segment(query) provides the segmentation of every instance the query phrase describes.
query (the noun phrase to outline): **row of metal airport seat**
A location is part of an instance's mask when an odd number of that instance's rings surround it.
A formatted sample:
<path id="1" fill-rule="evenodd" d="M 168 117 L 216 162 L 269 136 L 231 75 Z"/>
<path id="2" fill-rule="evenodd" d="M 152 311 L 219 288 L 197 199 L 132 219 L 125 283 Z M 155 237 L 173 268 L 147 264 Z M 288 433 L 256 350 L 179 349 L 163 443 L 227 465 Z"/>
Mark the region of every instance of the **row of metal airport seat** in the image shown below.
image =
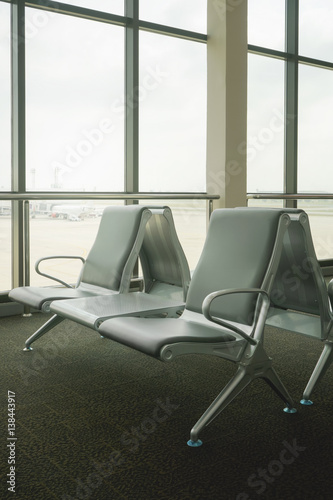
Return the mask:
<path id="1" fill-rule="evenodd" d="M 31 344 L 66 318 L 89 327 L 105 337 L 163 361 L 170 361 L 180 355 L 191 354 L 205 354 L 219 357 L 235 363 L 237 367 L 236 373 L 192 428 L 188 445 L 196 447 L 202 444 L 199 434 L 247 385 L 257 378 L 263 378 L 287 406 L 283 409 L 289 413 L 295 412 L 293 400 L 276 372 L 264 347 L 264 330 L 266 325 L 312 337 L 324 342 L 324 349 L 303 394 L 302 404 L 311 405 L 310 395 L 332 361 L 332 309 L 329 295 L 333 295 L 331 286 L 327 287 L 315 254 L 307 215 L 303 210 L 248 208 L 217 209 L 212 214 L 202 254 L 192 276 L 184 252 L 177 236 L 171 211 L 168 207 L 133 206 L 105 208 L 95 241 L 84 263 L 76 286 L 55 278 L 60 285 L 51 287 L 21 287 L 13 289 L 9 295 L 11 299 L 41 312 L 52 312 L 53 316 L 27 340 L 25 350 L 32 350 Z M 138 280 L 132 277 L 139 258 L 142 270 L 141 291 L 132 291 Z M 37 272 L 43 274 L 40 270 L 41 258 L 36 265 Z"/>
<path id="2" fill-rule="evenodd" d="M 31 350 L 31 344 L 58 324 L 64 319 L 64 315 L 68 314 L 68 318 L 93 328 L 106 317 L 111 317 L 114 310 L 117 314 L 138 313 L 153 310 L 157 314 L 167 310 L 171 314 L 183 309 L 190 280 L 190 272 L 186 258 L 177 236 L 171 211 L 168 207 L 149 207 L 134 205 L 132 206 L 110 206 L 104 210 L 95 241 L 85 260 L 76 285 L 70 284 L 42 272 L 39 267 L 45 258 L 39 259 L 36 264 L 37 273 L 60 282 L 63 286 L 51 287 L 18 287 L 9 293 L 10 298 L 42 312 L 58 312 L 53 309 L 60 300 L 63 307 L 62 314 L 56 314 L 26 341 L 26 350 Z M 142 280 L 133 278 L 133 272 L 139 256 L 143 275 Z M 45 259 L 73 259 L 73 256 L 50 256 Z M 132 291 L 144 288 L 144 293 Z"/>

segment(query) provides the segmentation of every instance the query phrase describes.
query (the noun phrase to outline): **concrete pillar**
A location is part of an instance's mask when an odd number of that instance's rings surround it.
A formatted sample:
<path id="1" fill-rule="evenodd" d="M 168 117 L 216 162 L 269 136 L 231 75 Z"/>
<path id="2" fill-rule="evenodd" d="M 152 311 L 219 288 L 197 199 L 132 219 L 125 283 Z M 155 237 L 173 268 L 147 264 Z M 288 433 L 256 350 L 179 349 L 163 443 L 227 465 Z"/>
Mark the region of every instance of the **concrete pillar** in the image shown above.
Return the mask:
<path id="1" fill-rule="evenodd" d="M 214 202 L 214 208 L 246 206 L 246 152 L 247 116 L 247 0 L 208 0 L 208 21 L 207 68 L 208 77 L 207 120 L 207 192 L 220 195 L 220 200 Z"/>

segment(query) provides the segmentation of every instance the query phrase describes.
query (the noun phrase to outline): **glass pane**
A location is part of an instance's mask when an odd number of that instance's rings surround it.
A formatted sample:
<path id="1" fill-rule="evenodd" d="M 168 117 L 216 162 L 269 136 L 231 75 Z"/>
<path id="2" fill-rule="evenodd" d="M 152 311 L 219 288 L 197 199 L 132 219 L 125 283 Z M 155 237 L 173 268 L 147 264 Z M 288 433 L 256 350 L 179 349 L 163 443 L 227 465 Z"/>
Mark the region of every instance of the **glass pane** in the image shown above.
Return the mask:
<path id="1" fill-rule="evenodd" d="M 140 201 L 140 204 L 156 206 L 167 206 L 171 208 L 177 234 L 187 259 L 191 272 L 195 269 L 202 251 L 206 235 L 206 201 L 202 200 L 150 200 Z"/>
<path id="2" fill-rule="evenodd" d="M 298 132 L 299 141 L 298 150 L 298 188 L 300 192 L 333 192 L 332 160 L 333 154 L 333 143 L 332 139 L 333 121 L 333 72 L 329 70 L 303 65 L 299 65 L 299 109 Z"/>
<path id="3" fill-rule="evenodd" d="M 248 202 L 248 206 L 250 207 L 271 208 L 283 208 L 283 200 L 261 199 L 249 199 Z"/>
<path id="4" fill-rule="evenodd" d="M 119 15 L 124 15 L 124 0 L 75 0 L 61 1 L 61 0 L 57 2 L 91 9 Z"/>
<path id="5" fill-rule="evenodd" d="M 300 200 L 298 203 L 298 207 L 306 211 L 309 216 L 312 237 L 317 257 L 320 260 L 333 259 L 333 235 L 330 229 L 332 225 L 333 207 L 333 200 Z"/>
<path id="6" fill-rule="evenodd" d="M 240 152 L 247 152 L 248 184 L 247 188 L 248 192 L 266 191 L 273 192 L 283 192 L 284 140 L 284 65 L 283 61 L 271 58 L 249 54 L 248 59 L 248 131 L 247 144 L 239 144 Z"/>
<path id="7" fill-rule="evenodd" d="M 26 135 L 27 157 L 27 189 L 32 190 L 117 191 L 123 191 L 124 161 L 123 103 L 124 99 L 124 28 L 111 25 L 64 15 L 54 14 L 49 20 L 47 24 L 32 36 L 27 33 L 28 38 L 26 50 L 26 97 L 27 111 L 26 116 L 27 130 Z M 36 11 L 32 9 L 27 9 L 27 16 L 31 19 Z"/>
<path id="8" fill-rule="evenodd" d="M 0 191 L 9 191 L 11 188 L 11 109 L 10 70 L 10 6 L 7 4 L 0 3 L 0 80 L 1 84 L 0 101 Z"/>
<path id="9" fill-rule="evenodd" d="M 299 53 L 304 56 L 318 59 L 333 62 L 333 32 L 332 28 L 333 22 L 333 5 L 332 0 L 303 0 L 299 2 Z"/>
<path id="10" fill-rule="evenodd" d="M 175 38 L 143 32 L 140 35 L 140 85 L 139 89 L 140 111 L 140 142 L 139 153 L 140 190 L 144 192 L 172 191 L 181 192 L 205 191 L 206 137 L 206 45 Z"/>
<path id="11" fill-rule="evenodd" d="M 11 203 L 6 201 L 0 201 L 0 269 L 0 291 L 9 290 L 11 289 L 11 264 L 12 260 L 11 255 Z"/>
<path id="12" fill-rule="evenodd" d="M 276 50 L 285 51 L 285 0 L 248 0 L 248 44 L 260 46 Z"/>
<path id="13" fill-rule="evenodd" d="M 180 3 L 179 0 L 168 0 L 167 2 L 163 2 L 154 0 L 140 0 L 139 7 L 139 16 L 141 20 L 148 21 L 155 23 L 207 34 L 207 0 L 182 0 Z"/>
<path id="14" fill-rule="evenodd" d="M 44 201 L 30 202 L 30 280 L 32 286 L 49 286 L 56 285 L 56 282 L 41 276 L 35 272 L 34 265 L 38 258 L 53 255 L 69 255 L 86 257 L 94 241 L 100 222 L 103 209 L 110 204 L 106 201 L 99 201 L 84 202 L 68 200 L 64 201 L 46 200 Z M 71 284 L 75 284 L 78 278 L 82 263 L 78 260 L 70 260 L 61 259 L 57 260 L 48 260 L 41 264 L 41 270 L 50 275 L 55 276 Z M 124 205 L 122 201 L 111 203 Z"/>

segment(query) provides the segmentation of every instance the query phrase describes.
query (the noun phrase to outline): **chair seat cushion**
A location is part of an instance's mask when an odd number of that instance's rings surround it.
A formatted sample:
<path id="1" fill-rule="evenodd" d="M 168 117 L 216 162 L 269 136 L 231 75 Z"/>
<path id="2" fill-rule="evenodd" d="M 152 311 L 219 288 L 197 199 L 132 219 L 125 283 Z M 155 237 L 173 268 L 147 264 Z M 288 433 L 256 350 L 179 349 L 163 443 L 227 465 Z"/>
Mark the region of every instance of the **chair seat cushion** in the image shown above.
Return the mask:
<path id="1" fill-rule="evenodd" d="M 77 288 L 55 287 L 34 287 L 28 286 L 26 287 L 18 287 L 10 291 L 9 296 L 11 300 L 30 306 L 38 310 L 42 309 L 44 303 L 56 300 L 80 298 L 97 295 L 103 293 L 101 289 L 96 287 L 95 291 L 91 286 L 91 289 L 86 289 L 81 286 Z M 113 290 L 104 290 L 104 293 L 115 293 Z"/>
<path id="2" fill-rule="evenodd" d="M 217 343 L 237 340 L 235 336 L 225 329 L 185 320 L 181 318 L 172 318 L 158 319 L 126 317 L 107 320 L 100 325 L 99 330 L 101 335 L 154 357 L 159 358 L 161 350 L 163 346 L 175 343 Z"/>
<path id="3" fill-rule="evenodd" d="M 50 307 L 51 311 L 65 318 L 70 319 L 91 328 L 97 328 L 99 323 L 113 317 L 128 316 L 142 316 L 146 317 L 158 314 L 171 314 L 175 317 L 178 311 L 183 311 L 185 304 L 181 300 L 175 301 L 165 299 L 141 292 L 133 292 L 131 293 L 117 294 L 83 298 L 71 300 L 63 300 L 53 302 Z"/>

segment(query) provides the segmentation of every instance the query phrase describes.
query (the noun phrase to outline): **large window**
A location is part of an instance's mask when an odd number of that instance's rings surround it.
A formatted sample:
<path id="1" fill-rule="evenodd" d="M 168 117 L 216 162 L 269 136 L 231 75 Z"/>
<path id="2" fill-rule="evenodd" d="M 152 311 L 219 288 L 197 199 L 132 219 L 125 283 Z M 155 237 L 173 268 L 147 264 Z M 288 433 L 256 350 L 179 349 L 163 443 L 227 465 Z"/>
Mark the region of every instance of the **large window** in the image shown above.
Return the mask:
<path id="1" fill-rule="evenodd" d="M 283 170 L 284 154 L 285 106 L 284 88 L 285 76 L 284 62 L 280 58 L 265 56 L 256 50 L 248 55 L 248 99 L 247 144 L 239 146 L 247 153 L 247 192 L 283 192 L 284 182 Z M 263 47 L 272 51 L 285 51 L 285 0 L 248 0 L 248 41 L 250 46 Z"/>
<path id="2" fill-rule="evenodd" d="M 11 188 L 11 102 L 10 79 L 10 6 L 0 2 L 0 79 L 1 83 L 0 102 L 0 191 L 9 191 Z"/>
<path id="3" fill-rule="evenodd" d="M 35 260 L 48 254 L 85 254 L 91 246 L 98 224 L 102 205 L 122 203 L 114 194 L 140 193 L 202 193 L 205 189 L 206 151 L 206 82 L 207 0 L 155 2 L 151 0 L 87 0 L 10 2 L 0 1 L 0 192 L 7 192 L 0 200 L 0 262 L 0 291 L 29 281 L 34 285 L 47 283 L 33 272 Z M 176 213 L 182 242 L 189 251 L 190 266 L 194 269 L 205 237 L 206 201 L 179 200 L 168 203 Z M 59 262 L 46 262 L 47 272 L 64 276 L 65 280 L 73 281 L 79 272 L 73 265 Z M 25 199 L 30 201 L 30 219 L 24 211 Z M 29 250 L 31 263 L 28 269 L 26 256 Z M 111 193 L 114 199 L 110 202 L 103 198 Z M 194 230 L 189 231 L 191 218 Z M 30 244 L 24 236 L 30 234 Z"/>
<path id="4" fill-rule="evenodd" d="M 146 32 L 140 32 L 140 115 L 139 171 L 140 175 L 139 184 L 141 191 L 179 191 L 205 191 L 206 135 L 206 45 Z"/>
<path id="5" fill-rule="evenodd" d="M 299 65 L 299 104 L 298 127 L 299 146 L 298 161 L 298 186 L 299 192 L 328 192 L 333 193 L 333 180 L 332 169 L 333 147 L 332 135 L 333 127 L 333 71 L 306 65 Z"/>
<path id="6" fill-rule="evenodd" d="M 207 27 L 207 0 L 182 0 L 180 3 L 179 0 L 158 1 L 154 0 L 140 0 L 139 4 L 140 8 L 139 15 L 142 20 L 170 26 L 187 30 L 206 33 Z"/>
<path id="7" fill-rule="evenodd" d="M 12 261 L 11 254 L 11 230 L 10 213 L 11 215 L 10 203 L 5 201 L 0 201 L 0 253 L 1 257 L 0 262 L 0 286 L 4 289 L 9 289 L 11 284 L 11 265 Z"/>
<path id="8" fill-rule="evenodd" d="M 333 4 L 331 0 L 299 0 L 299 51 L 300 55 L 333 63 L 333 32 L 332 28 L 333 22 Z"/>
<path id="9" fill-rule="evenodd" d="M 0 191 L 10 191 L 11 187 L 11 102 L 10 79 L 10 8 L 8 4 L 0 3 L 0 80 L 1 84 L 0 101 Z M 10 232 L 11 228 L 10 223 L 10 203 L 0 200 L 0 283 L 2 287 L 9 288 L 11 280 L 11 241 Z"/>
<path id="10" fill-rule="evenodd" d="M 319 196 L 333 196 L 333 178 L 331 173 L 333 114 L 333 34 L 332 30 L 333 6 L 331 0 L 283 0 L 277 1 L 249 0 L 248 30 L 249 35 L 248 100 L 248 138 L 247 143 L 248 159 L 248 192 L 262 194 L 262 201 L 251 200 L 250 205 L 261 203 L 282 203 L 278 200 L 271 202 L 264 195 L 275 192 L 297 197 L 284 202 L 289 206 L 298 206 L 308 211 L 316 250 L 320 259 L 333 258 L 333 247 L 327 236 L 333 213 L 333 199 L 325 200 Z M 268 125 L 274 113 L 274 130 Z M 314 198 L 310 202 L 302 198 L 305 194 Z M 260 133 L 267 142 L 258 140 Z M 257 147 L 253 147 L 253 136 L 256 140 Z M 277 113 L 281 121 L 276 121 Z"/>
<path id="11" fill-rule="evenodd" d="M 284 139 L 284 124 L 285 120 L 284 103 L 284 62 L 278 59 L 249 54 L 248 61 L 248 126 L 247 151 L 248 179 L 248 191 L 252 192 L 261 191 L 283 192 L 283 171 Z"/>
<path id="12" fill-rule="evenodd" d="M 124 187 L 124 127 L 122 117 L 117 111 L 117 102 L 124 102 L 124 28 L 99 22 L 63 15 L 53 14 L 46 25 L 28 40 L 26 48 L 26 86 L 27 120 L 26 136 L 27 152 L 27 189 L 44 191 L 56 189 L 72 191 L 122 191 Z M 27 18 L 33 17 L 36 9 L 27 9 Z"/>
<path id="13" fill-rule="evenodd" d="M 253 45 L 266 47 L 272 49 L 283 51 L 285 47 L 285 0 L 248 0 L 248 37 L 249 43 Z"/>

